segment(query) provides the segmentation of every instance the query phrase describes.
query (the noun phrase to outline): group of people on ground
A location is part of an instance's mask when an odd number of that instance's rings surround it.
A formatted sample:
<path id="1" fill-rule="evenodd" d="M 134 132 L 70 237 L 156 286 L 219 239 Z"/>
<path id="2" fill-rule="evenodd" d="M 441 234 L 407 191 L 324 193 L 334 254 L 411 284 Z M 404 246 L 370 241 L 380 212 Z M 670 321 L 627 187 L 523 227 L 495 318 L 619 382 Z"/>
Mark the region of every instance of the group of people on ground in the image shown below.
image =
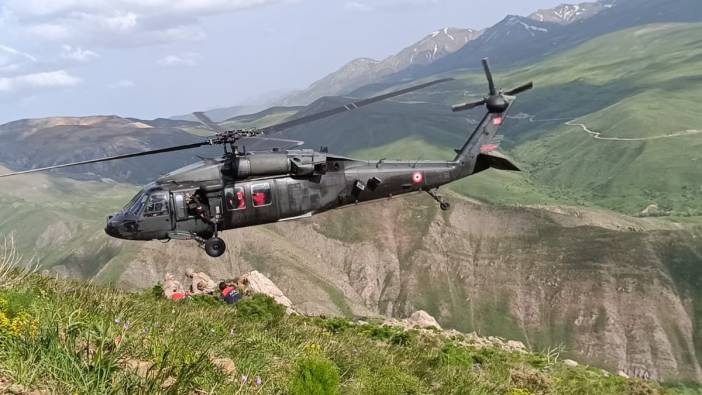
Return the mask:
<path id="1" fill-rule="evenodd" d="M 208 275 L 203 272 L 195 272 L 191 269 L 186 269 L 186 276 L 192 279 L 192 283 L 189 289 L 185 289 L 179 281 L 170 273 L 166 274 L 163 284 L 163 294 L 166 299 L 175 301 L 189 298 L 195 296 L 210 296 L 221 300 L 228 304 L 234 304 L 240 300 L 245 296 L 250 296 L 252 293 L 248 279 L 236 277 L 230 280 L 224 280 L 217 283 Z"/>

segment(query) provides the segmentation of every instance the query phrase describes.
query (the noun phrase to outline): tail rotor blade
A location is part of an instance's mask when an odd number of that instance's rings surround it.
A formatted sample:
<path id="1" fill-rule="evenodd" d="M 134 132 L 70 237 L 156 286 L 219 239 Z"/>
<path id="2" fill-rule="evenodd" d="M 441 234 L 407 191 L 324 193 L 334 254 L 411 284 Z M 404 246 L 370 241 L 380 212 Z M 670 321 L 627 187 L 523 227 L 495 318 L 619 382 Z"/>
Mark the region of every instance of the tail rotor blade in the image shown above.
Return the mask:
<path id="1" fill-rule="evenodd" d="M 488 58 L 483 58 L 482 62 L 486 76 L 489 86 L 489 94 L 492 96 L 497 94 L 497 91 L 494 82 Z"/>
<path id="2" fill-rule="evenodd" d="M 525 84 L 504 93 L 509 96 L 513 96 L 528 90 L 532 89 L 534 86 L 533 82 L 530 82 Z"/>
<path id="3" fill-rule="evenodd" d="M 487 103 L 485 99 L 479 101 L 470 103 L 465 103 L 452 106 L 452 110 L 453 112 L 457 112 L 469 110 L 473 108 L 481 106 Z"/>

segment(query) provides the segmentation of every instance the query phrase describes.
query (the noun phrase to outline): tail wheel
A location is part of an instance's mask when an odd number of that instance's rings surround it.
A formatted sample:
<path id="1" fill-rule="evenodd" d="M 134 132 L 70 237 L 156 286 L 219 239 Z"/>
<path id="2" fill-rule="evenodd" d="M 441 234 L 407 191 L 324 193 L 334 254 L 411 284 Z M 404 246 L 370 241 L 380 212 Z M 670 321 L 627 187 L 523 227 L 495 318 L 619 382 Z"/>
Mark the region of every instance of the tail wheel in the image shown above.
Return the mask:
<path id="1" fill-rule="evenodd" d="M 206 240 L 204 245 L 206 253 L 211 257 L 219 257 L 223 255 L 226 250 L 226 246 L 225 242 L 221 239 L 217 237 L 213 237 L 207 240 Z"/>

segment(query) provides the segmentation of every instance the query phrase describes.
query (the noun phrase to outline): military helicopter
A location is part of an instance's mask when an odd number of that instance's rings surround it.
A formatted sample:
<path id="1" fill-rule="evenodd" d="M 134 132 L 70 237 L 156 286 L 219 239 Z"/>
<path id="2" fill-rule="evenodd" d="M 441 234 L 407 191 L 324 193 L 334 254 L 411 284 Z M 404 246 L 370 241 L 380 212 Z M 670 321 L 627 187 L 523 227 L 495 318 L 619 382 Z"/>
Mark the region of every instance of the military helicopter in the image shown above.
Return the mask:
<path id="1" fill-rule="evenodd" d="M 414 161 L 358 160 L 329 153 L 325 150 L 295 149 L 303 142 L 288 140 L 274 139 L 293 147 L 263 151 L 248 151 L 239 149 L 243 141 L 256 141 L 288 128 L 308 123 L 451 80 L 440 79 L 356 102 L 261 129 L 225 131 L 203 113 L 195 113 L 196 117 L 216 134 L 202 142 L 40 168 L 0 175 L 4 177 L 80 165 L 166 153 L 211 145 L 224 145 L 224 156 L 213 159 L 205 159 L 169 173 L 148 184 L 120 211 L 108 217 L 105 232 L 112 237 L 130 240 L 195 240 L 212 258 L 224 255 L 226 244 L 217 234 L 225 230 L 307 217 L 341 207 L 425 190 L 444 210 L 451 206 L 437 191 L 440 186 L 491 168 L 520 171 L 515 165 L 490 149 L 490 142 L 494 138 L 517 94 L 533 88 L 531 82 L 505 92 L 496 90 L 488 59 L 482 61 L 490 93 L 480 101 L 452 106 L 454 113 L 485 105 L 487 112 L 451 161 Z"/>

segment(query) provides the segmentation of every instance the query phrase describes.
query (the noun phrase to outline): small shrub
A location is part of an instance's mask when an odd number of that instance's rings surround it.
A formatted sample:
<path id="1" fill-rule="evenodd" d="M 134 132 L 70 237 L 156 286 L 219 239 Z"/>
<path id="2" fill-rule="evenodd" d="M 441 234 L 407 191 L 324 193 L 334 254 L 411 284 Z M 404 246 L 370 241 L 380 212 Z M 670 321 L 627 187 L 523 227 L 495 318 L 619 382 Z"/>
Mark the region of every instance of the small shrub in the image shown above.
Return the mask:
<path id="1" fill-rule="evenodd" d="M 267 295 L 260 294 L 256 294 L 249 298 L 243 299 L 235 304 L 236 312 L 238 316 L 244 319 L 274 323 L 279 322 L 285 315 L 285 307 L 275 302 L 275 300 Z"/>
<path id="2" fill-rule="evenodd" d="M 333 362 L 326 358 L 316 355 L 313 355 L 304 357 L 297 361 L 296 367 L 290 388 L 290 392 L 295 395 L 334 395 L 339 394 L 339 386 L 340 382 L 339 369 Z"/>
<path id="3" fill-rule="evenodd" d="M 477 362 L 472 353 L 466 348 L 451 342 L 444 344 L 437 358 L 438 366 L 455 366 L 472 367 Z"/>
<path id="4" fill-rule="evenodd" d="M 151 295 L 156 299 L 160 299 L 164 298 L 164 290 L 163 286 L 159 281 L 151 290 Z"/>
<path id="5" fill-rule="evenodd" d="M 514 386 L 518 389 L 527 390 L 531 393 L 541 394 L 548 393 L 553 384 L 550 378 L 543 373 L 536 370 L 530 370 L 513 370 L 511 373 L 511 380 Z"/>
<path id="6" fill-rule="evenodd" d="M 359 373 L 355 383 L 354 383 L 352 392 L 360 394 L 390 395 L 401 394 L 413 394 L 428 393 L 418 378 L 404 371 L 400 368 L 396 366 L 387 366 L 376 370 L 364 369 Z"/>
<path id="7" fill-rule="evenodd" d="M 370 337 L 378 340 L 390 342 L 392 344 L 402 346 L 410 344 L 417 332 L 415 331 L 406 331 L 402 329 L 384 325 L 380 326 L 376 325 L 366 325 L 363 330 L 363 333 Z"/>
<path id="8" fill-rule="evenodd" d="M 343 332 L 353 326 L 346 319 L 340 318 L 331 318 L 329 319 L 321 319 L 318 325 L 331 333 L 336 334 Z"/>

